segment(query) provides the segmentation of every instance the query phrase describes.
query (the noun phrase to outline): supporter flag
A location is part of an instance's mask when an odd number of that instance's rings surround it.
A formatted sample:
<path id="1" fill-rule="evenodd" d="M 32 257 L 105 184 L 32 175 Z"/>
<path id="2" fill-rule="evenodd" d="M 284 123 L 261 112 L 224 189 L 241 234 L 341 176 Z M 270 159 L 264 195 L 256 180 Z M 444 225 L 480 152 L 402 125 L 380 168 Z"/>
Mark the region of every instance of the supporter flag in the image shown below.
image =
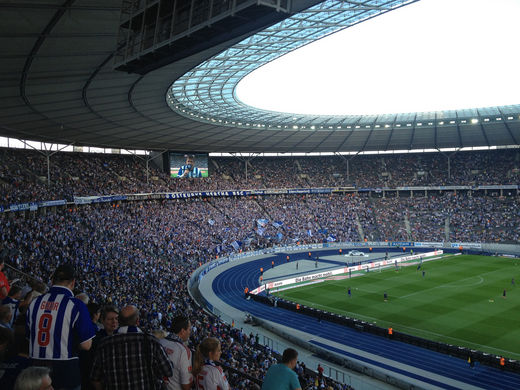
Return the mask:
<path id="1" fill-rule="evenodd" d="M 281 221 L 275 221 L 271 224 L 276 228 L 279 228 L 283 226 L 283 222 Z"/>
<path id="2" fill-rule="evenodd" d="M 222 245 L 217 245 L 215 249 L 215 251 L 218 255 L 222 250 Z"/>
<path id="3" fill-rule="evenodd" d="M 313 236 L 312 231 L 313 230 L 309 229 L 307 231 L 307 235 L 311 237 Z"/>
<path id="4" fill-rule="evenodd" d="M 236 250 L 240 250 L 239 249 L 242 244 L 240 241 L 234 240 L 235 241 L 231 242 L 231 246 Z"/>
<path id="5" fill-rule="evenodd" d="M 266 219 L 258 219 L 257 222 L 257 226 L 263 228 L 268 224 L 268 220 Z"/>
<path id="6" fill-rule="evenodd" d="M 258 235 L 263 236 L 264 232 L 265 232 L 265 228 L 261 227 L 258 227 L 257 232 Z"/>
<path id="7" fill-rule="evenodd" d="M 208 224 L 212 225 L 212 227 L 215 223 L 216 222 L 212 219 L 208 219 Z"/>
<path id="8" fill-rule="evenodd" d="M 245 246 L 249 246 L 251 244 L 252 240 L 252 239 L 253 238 L 249 237 L 244 240 L 244 244 Z"/>
<path id="9" fill-rule="evenodd" d="M 283 234 L 279 232 L 278 231 L 277 236 L 278 241 L 281 241 L 283 237 Z"/>
<path id="10" fill-rule="evenodd" d="M 327 238 L 327 241 L 330 242 L 334 242 L 336 241 L 336 237 L 334 235 L 330 234 Z"/>
<path id="11" fill-rule="evenodd" d="M 328 229 L 318 229 L 318 233 L 323 234 L 324 234 L 324 235 L 328 233 Z"/>

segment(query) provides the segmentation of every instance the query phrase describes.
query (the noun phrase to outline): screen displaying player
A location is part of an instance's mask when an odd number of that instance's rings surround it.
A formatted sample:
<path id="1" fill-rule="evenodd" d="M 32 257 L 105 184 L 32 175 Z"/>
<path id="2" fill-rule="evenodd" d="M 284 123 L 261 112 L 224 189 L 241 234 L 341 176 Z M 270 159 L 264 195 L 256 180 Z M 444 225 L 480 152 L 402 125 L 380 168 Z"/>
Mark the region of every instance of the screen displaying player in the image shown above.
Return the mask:
<path id="1" fill-rule="evenodd" d="M 195 178 L 208 177 L 208 154 L 192 154 L 170 153 L 170 167 L 171 177 L 182 178 Z"/>

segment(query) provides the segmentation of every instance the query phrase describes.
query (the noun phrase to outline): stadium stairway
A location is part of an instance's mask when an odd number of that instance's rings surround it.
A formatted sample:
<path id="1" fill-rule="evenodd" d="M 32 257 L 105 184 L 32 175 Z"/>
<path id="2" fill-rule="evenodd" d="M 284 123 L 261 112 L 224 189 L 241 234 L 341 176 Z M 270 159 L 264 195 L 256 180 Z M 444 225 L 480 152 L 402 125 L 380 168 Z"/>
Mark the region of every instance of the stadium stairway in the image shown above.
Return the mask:
<path id="1" fill-rule="evenodd" d="M 520 390 L 520 375 L 478 364 L 473 368 L 464 360 L 404 343 L 392 340 L 325 321 L 320 322 L 316 319 L 302 314 L 244 299 L 243 293 L 245 285 L 252 289 L 259 285 L 260 267 L 270 270 L 272 259 L 277 264 L 285 264 L 286 252 L 270 256 L 242 263 L 228 263 L 228 267 L 219 267 L 212 271 L 218 273 L 210 279 L 212 292 L 226 304 L 242 312 L 248 312 L 255 316 L 308 335 L 306 340 L 331 352 L 410 378 L 421 382 L 432 388 L 455 389 L 491 389 Z M 319 251 L 320 257 L 338 253 L 334 251 Z M 290 254 L 292 262 L 296 259 L 296 254 Z M 304 259 L 305 253 L 301 253 L 301 259 Z"/>

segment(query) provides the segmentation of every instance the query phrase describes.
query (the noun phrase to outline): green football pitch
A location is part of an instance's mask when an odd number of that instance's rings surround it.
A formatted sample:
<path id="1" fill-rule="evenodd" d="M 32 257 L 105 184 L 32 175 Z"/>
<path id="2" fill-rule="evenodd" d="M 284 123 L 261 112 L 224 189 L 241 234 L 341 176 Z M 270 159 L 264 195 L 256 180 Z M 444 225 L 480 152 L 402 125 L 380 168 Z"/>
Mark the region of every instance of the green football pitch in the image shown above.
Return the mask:
<path id="1" fill-rule="evenodd" d="M 285 299 L 322 310 L 357 318 L 384 327 L 391 327 L 395 330 L 432 340 L 463 346 L 520 360 L 520 259 L 514 259 L 485 256 L 463 255 L 445 257 L 439 260 L 424 262 L 420 271 L 413 265 L 396 270 L 389 269 L 378 272 L 373 272 L 349 279 L 329 281 L 286 290 L 275 294 Z M 385 290 L 389 299 L 385 302 L 383 298 Z M 516 287 L 512 282 L 513 277 L 519 283 Z M 347 292 L 349 286 L 352 293 L 349 299 Z M 502 296 L 505 288 L 507 297 Z"/>

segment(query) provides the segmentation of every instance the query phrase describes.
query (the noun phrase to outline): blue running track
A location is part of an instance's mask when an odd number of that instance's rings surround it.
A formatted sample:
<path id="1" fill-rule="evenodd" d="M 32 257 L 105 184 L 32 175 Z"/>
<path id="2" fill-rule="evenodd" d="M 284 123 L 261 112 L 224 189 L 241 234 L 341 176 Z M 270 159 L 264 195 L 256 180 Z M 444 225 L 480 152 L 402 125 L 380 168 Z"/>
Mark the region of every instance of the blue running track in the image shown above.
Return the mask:
<path id="1" fill-rule="evenodd" d="M 251 300 L 245 300 L 243 294 L 244 289 L 247 285 L 251 290 L 258 286 L 261 266 L 266 270 L 271 269 L 271 262 L 274 258 L 275 265 L 285 264 L 287 253 L 279 253 L 268 257 L 240 264 L 224 271 L 213 279 L 212 288 L 215 294 L 226 303 L 242 311 L 248 312 L 255 316 L 337 343 L 423 370 L 461 382 L 485 389 L 520 390 L 520 375 L 486 366 L 480 365 L 470 368 L 468 363 L 464 360 L 404 343 L 390 340 L 371 334 L 357 331 L 351 328 L 325 321 L 319 322 L 315 319 L 305 315 L 280 308 L 276 308 Z M 400 368 L 388 365 L 361 355 L 354 354 L 313 340 L 307 340 L 327 350 L 352 358 L 447 389 L 457 389 L 452 386 L 410 371 L 405 371 Z M 294 254 L 290 254 L 291 262 L 297 259 L 306 259 L 307 253 Z M 337 251 L 320 251 L 320 256 L 337 254 Z"/>

